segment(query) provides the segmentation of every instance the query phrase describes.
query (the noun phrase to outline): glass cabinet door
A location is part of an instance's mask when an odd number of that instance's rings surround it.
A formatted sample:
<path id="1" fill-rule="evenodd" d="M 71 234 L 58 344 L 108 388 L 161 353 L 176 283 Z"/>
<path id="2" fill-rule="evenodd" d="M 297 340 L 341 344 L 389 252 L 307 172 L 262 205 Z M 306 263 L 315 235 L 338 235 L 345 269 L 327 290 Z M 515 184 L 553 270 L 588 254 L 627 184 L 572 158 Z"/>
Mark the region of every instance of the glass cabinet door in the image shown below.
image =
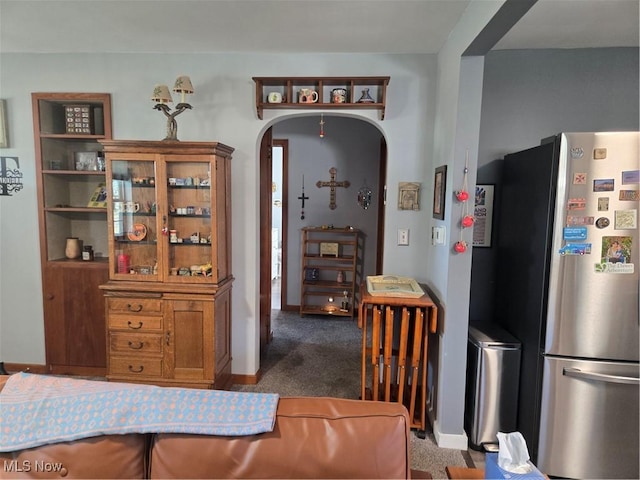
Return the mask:
<path id="1" fill-rule="evenodd" d="M 158 239 L 162 235 L 157 217 L 158 199 L 156 185 L 156 162 L 149 160 L 113 160 L 110 164 L 111 172 L 109 230 L 113 244 L 113 256 L 110 260 L 111 278 L 126 279 L 138 281 L 159 281 L 158 263 L 159 257 Z"/>
<path id="2" fill-rule="evenodd" d="M 212 268 L 212 237 L 211 162 L 209 156 L 194 155 L 185 161 L 184 156 L 179 158 L 166 157 L 167 195 L 168 260 L 164 280 L 175 283 L 212 283 Z"/>

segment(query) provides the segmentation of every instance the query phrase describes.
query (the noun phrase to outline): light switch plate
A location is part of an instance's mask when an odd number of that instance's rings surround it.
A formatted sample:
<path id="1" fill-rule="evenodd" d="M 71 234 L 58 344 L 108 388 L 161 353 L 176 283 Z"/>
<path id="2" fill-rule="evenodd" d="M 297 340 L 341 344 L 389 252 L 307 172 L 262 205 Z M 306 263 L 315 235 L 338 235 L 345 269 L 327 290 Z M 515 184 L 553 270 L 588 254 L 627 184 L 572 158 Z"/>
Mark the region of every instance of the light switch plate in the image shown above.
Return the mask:
<path id="1" fill-rule="evenodd" d="M 398 229 L 398 239 L 397 244 L 400 246 L 408 246 L 409 244 L 409 229 Z"/>
<path id="2" fill-rule="evenodd" d="M 446 227 L 442 226 L 433 226 L 432 229 L 432 245 L 445 245 L 446 239 Z"/>

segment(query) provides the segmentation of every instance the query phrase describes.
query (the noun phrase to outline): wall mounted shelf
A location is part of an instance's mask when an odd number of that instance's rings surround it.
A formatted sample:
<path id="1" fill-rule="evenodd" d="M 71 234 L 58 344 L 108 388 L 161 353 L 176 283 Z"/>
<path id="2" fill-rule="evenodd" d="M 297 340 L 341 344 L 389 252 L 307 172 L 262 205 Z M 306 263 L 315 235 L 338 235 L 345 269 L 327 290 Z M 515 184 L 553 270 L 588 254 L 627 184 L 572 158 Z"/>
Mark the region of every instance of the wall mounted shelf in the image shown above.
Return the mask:
<path id="1" fill-rule="evenodd" d="M 384 121 L 386 102 L 386 90 L 391 77 L 385 77 L 253 77 L 256 87 L 256 109 L 258 118 L 263 120 L 263 110 L 268 109 L 302 109 L 306 110 L 323 109 L 333 110 L 358 109 L 375 109 L 380 111 L 380 119 Z M 299 103 L 299 90 L 304 88 L 316 91 L 318 95 L 317 101 L 310 103 Z M 346 101 L 342 103 L 333 103 L 332 98 L 332 89 L 346 89 Z M 279 94 L 281 101 L 277 102 L 270 102 L 269 98 L 272 93 Z M 370 98 L 369 102 L 360 100 L 367 96 L 365 90 Z"/>

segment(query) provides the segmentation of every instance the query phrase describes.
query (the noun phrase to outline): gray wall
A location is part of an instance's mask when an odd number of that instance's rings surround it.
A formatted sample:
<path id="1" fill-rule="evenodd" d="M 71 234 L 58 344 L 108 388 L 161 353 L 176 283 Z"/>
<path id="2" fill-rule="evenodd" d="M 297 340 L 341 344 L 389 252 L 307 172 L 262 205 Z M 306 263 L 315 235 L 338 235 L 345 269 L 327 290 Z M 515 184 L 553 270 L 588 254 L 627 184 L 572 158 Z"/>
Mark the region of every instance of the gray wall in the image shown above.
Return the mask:
<path id="1" fill-rule="evenodd" d="M 478 162 L 477 184 L 497 184 L 495 203 L 499 203 L 500 166 L 503 155 L 539 145 L 541 139 L 562 132 L 622 131 L 639 129 L 639 52 L 637 48 L 609 48 L 601 49 L 493 51 L 485 57 L 484 81 Z M 470 309 L 469 320 L 490 320 L 493 315 L 495 248 L 476 248 L 473 252 Z M 497 210 L 494 225 L 500 216 Z"/>
<path id="2" fill-rule="evenodd" d="M 289 140 L 288 172 L 289 176 L 288 255 L 287 259 L 288 273 L 287 304 L 298 305 L 300 299 L 301 227 L 331 225 L 337 227 L 352 226 L 361 230 L 365 235 L 363 277 L 375 274 L 377 219 L 379 205 L 375 197 L 379 187 L 379 165 L 381 133 L 374 125 L 361 120 L 345 117 L 325 115 L 324 138 L 319 137 L 319 114 L 282 121 L 273 126 L 273 138 Z M 316 181 L 330 181 L 329 170 L 332 166 L 337 169 L 336 181 L 349 181 L 351 186 L 336 188 L 336 208 L 332 211 L 329 207 L 329 188 L 316 186 Z M 366 211 L 357 204 L 358 191 L 365 181 L 374 194 L 371 206 Z M 300 202 L 302 175 L 305 179 L 305 195 L 309 197 L 305 204 L 305 220 L 300 219 Z M 394 208 L 393 201 L 390 207 Z"/>

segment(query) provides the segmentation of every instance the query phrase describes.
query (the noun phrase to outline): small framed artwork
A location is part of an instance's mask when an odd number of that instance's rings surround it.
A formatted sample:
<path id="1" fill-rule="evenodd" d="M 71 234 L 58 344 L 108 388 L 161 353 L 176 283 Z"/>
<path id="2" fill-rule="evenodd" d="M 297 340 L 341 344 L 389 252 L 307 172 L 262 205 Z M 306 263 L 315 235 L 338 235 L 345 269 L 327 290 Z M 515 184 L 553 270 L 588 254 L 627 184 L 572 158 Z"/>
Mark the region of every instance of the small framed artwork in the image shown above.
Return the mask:
<path id="1" fill-rule="evenodd" d="M 399 182 L 398 210 L 413 210 L 415 211 L 420 210 L 419 197 L 419 193 L 421 185 L 420 183 L 412 182 Z"/>
<path id="2" fill-rule="evenodd" d="M 320 255 L 321 257 L 325 256 L 329 256 L 338 257 L 339 244 L 336 242 L 320 242 Z"/>
<path id="3" fill-rule="evenodd" d="M 494 201 L 494 185 L 476 185 L 475 190 L 474 218 L 473 235 L 473 239 L 472 243 L 473 247 L 491 247 L 492 224 Z"/>
<path id="4" fill-rule="evenodd" d="M 9 148 L 8 141 L 6 123 L 6 119 L 5 100 L 0 98 L 0 148 Z"/>
<path id="5" fill-rule="evenodd" d="M 445 210 L 446 180 L 447 166 L 446 165 L 435 168 L 434 186 L 433 209 L 433 218 L 441 220 L 444 220 Z"/>

